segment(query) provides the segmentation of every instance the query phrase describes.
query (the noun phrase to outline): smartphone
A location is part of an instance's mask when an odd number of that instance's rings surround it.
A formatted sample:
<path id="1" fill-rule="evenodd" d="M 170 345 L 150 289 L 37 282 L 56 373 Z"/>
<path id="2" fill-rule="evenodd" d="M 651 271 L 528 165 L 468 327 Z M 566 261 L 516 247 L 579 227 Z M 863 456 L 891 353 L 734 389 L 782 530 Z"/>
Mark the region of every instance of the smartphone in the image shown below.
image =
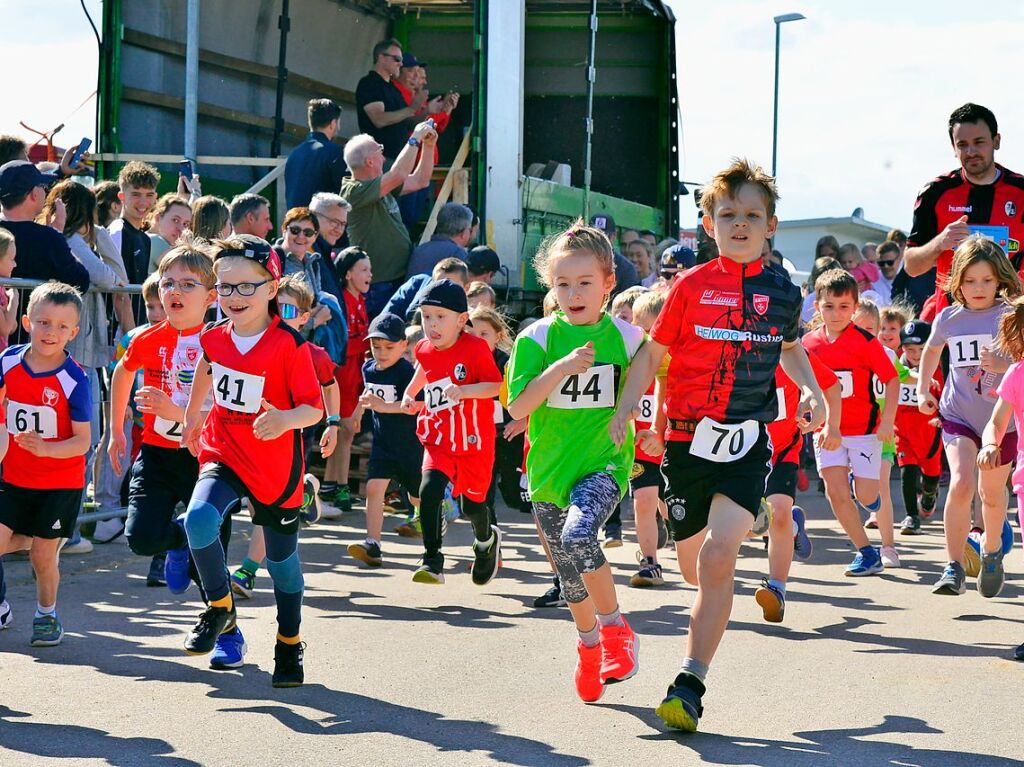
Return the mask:
<path id="1" fill-rule="evenodd" d="M 91 139 L 87 138 L 83 138 L 76 149 L 71 158 L 69 166 L 72 170 L 76 169 L 84 153 L 88 150 L 91 145 Z"/>
<path id="2" fill-rule="evenodd" d="M 179 174 L 189 181 L 193 181 L 193 170 L 191 160 L 185 159 L 179 163 Z"/>

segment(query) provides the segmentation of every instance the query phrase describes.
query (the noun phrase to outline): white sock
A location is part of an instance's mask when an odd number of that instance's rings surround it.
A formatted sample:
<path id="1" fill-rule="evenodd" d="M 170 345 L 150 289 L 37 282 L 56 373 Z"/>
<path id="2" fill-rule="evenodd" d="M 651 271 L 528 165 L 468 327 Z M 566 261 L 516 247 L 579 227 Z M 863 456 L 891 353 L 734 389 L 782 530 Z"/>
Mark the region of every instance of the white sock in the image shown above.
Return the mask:
<path id="1" fill-rule="evenodd" d="M 45 606 L 40 603 L 37 603 L 37 609 L 35 617 L 42 617 L 48 615 L 54 615 L 56 611 L 56 605 Z"/>

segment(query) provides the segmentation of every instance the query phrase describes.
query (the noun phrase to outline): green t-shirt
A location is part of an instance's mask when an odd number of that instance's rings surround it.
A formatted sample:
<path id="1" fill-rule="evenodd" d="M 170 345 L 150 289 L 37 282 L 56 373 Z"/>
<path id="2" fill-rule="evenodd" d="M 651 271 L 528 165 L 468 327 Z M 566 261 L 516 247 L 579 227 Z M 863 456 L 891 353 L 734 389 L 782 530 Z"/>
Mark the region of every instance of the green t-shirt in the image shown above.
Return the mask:
<path id="1" fill-rule="evenodd" d="M 348 217 L 348 233 L 351 244 L 360 246 L 370 257 L 374 282 L 386 282 L 400 280 L 405 276 L 412 245 L 409 234 L 402 221 L 398 205 L 394 194 L 380 195 L 381 177 L 366 181 L 357 180 L 352 177 L 345 177 L 342 182 L 340 194 L 352 207 Z"/>
<path id="2" fill-rule="evenodd" d="M 624 496 L 634 459 L 633 429 L 631 425 L 624 445 L 616 447 L 607 432 L 630 362 L 646 340 L 643 330 L 606 314 L 594 325 L 579 326 L 569 323 L 560 311 L 527 327 L 516 339 L 507 369 L 508 402 L 513 402 L 528 385 L 549 366 L 590 341 L 595 348 L 595 363 L 586 373 L 567 377 L 557 385 L 546 401 L 530 414 L 528 430 L 530 448 L 527 458 L 528 488 L 533 501 L 551 503 L 563 508 L 569 505 L 569 494 L 579 480 L 590 473 L 605 472 L 614 476 Z"/>

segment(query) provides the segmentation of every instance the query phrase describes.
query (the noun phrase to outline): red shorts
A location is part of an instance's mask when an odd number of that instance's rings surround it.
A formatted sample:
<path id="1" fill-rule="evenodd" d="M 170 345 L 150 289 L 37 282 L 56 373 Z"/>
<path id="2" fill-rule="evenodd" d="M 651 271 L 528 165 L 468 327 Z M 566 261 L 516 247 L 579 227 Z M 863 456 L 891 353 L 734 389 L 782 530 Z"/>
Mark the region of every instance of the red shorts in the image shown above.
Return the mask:
<path id="1" fill-rule="evenodd" d="M 900 467 L 909 466 L 918 466 L 924 476 L 939 476 L 941 472 L 942 442 L 940 428 L 930 427 L 924 432 L 914 434 L 911 438 L 902 437 L 898 432 L 895 441 L 897 456 L 897 462 Z"/>
<path id="2" fill-rule="evenodd" d="M 439 470 L 448 477 L 453 485 L 452 495 L 456 497 L 464 495 L 471 500 L 480 503 L 486 501 L 491 482 L 495 455 L 493 451 L 485 451 L 477 453 L 455 455 L 431 446 L 425 446 L 422 470 L 425 474 L 430 469 Z"/>
<path id="3" fill-rule="evenodd" d="M 780 421 L 768 424 L 768 433 L 772 440 L 773 451 L 772 466 L 784 463 L 800 464 L 800 454 L 803 442 L 803 436 L 793 423 L 792 428 L 777 428 L 783 425 Z"/>
<path id="4" fill-rule="evenodd" d="M 340 405 L 339 415 L 343 418 L 349 418 L 356 408 L 358 401 L 363 389 L 363 384 L 361 368 L 363 360 L 362 356 L 348 356 L 344 365 L 337 367 L 335 377 L 339 387 Z"/>

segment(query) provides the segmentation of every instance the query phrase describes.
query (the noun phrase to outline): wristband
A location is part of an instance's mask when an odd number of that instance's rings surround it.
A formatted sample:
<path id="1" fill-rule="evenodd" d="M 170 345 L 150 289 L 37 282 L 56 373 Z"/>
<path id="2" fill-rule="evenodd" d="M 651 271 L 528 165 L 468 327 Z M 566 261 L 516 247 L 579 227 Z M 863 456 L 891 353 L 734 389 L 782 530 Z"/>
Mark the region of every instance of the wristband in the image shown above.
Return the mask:
<path id="1" fill-rule="evenodd" d="M 411 146 L 415 147 L 419 147 L 420 146 L 420 142 L 417 138 L 413 137 L 410 137 L 407 143 Z"/>
<path id="2" fill-rule="evenodd" d="M 338 415 L 331 415 L 326 418 L 326 424 L 328 427 L 333 426 L 341 426 L 341 417 Z"/>
<path id="3" fill-rule="evenodd" d="M 983 445 L 983 449 L 985 447 L 989 447 L 1000 448 L 1000 445 L 999 445 L 995 443 L 987 443 Z"/>

